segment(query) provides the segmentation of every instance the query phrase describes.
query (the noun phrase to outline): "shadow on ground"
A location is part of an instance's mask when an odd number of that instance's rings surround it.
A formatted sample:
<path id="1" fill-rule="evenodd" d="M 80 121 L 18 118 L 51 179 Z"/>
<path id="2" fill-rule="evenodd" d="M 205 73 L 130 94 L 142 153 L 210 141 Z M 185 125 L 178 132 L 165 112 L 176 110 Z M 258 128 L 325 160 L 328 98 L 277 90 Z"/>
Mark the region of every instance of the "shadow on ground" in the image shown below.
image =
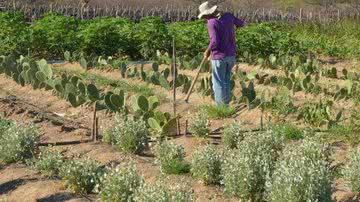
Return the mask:
<path id="1" fill-rule="evenodd" d="M 68 193 L 56 193 L 58 194 L 54 194 L 40 199 L 37 199 L 37 202 L 62 202 L 72 199 L 77 198 L 76 196 Z"/>
<path id="2" fill-rule="evenodd" d="M 16 189 L 17 187 L 26 183 L 27 182 L 31 181 L 35 181 L 38 179 L 36 178 L 32 178 L 30 179 L 18 179 L 9 181 L 4 183 L 0 185 L 0 195 L 7 194 L 7 193 L 12 191 Z"/>

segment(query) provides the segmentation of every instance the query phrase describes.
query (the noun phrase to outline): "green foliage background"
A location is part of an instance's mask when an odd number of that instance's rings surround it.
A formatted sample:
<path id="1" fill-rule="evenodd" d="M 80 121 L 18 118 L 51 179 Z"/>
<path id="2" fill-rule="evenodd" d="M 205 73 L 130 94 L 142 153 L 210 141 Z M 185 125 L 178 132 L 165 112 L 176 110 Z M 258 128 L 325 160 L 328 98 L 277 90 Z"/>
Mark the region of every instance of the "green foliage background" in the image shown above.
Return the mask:
<path id="1" fill-rule="evenodd" d="M 75 51 L 90 55 L 114 56 L 121 57 L 127 56 L 133 59 L 153 59 L 156 55 L 156 51 L 170 52 L 172 39 L 175 35 L 176 48 L 178 56 L 195 57 L 206 48 L 209 41 L 206 24 L 204 21 L 165 23 L 158 17 L 145 17 L 138 24 L 124 18 L 98 18 L 90 20 L 78 20 L 73 17 L 68 17 L 53 13 L 48 13 L 31 25 L 25 21 L 24 16 L 19 12 L 8 11 L 0 14 L 0 40 L 0 54 L 27 54 L 29 49 L 33 56 L 45 57 L 50 59 L 57 58 L 62 58 L 65 51 Z M 281 22 L 250 24 L 244 28 L 236 29 L 238 55 L 242 57 L 267 58 L 271 55 L 278 56 L 288 55 L 307 54 L 309 50 L 315 53 L 349 59 L 360 58 L 360 23 L 356 20 L 342 20 L 342 21 L 324 24 L 314 22 L 296 24 Z"/>

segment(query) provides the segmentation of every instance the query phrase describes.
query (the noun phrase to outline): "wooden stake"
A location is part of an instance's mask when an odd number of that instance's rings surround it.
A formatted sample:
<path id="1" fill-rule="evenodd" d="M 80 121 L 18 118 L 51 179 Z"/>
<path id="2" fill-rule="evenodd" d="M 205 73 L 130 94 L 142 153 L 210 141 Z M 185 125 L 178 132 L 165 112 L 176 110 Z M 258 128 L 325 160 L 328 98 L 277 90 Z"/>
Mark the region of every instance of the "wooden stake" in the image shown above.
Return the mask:
<path id="1" fill-rule="evenodd" d="M 187 136 L 188 130 L 188 121 L 186 118 L 185 125 L 185 130 L 184 135 Z"/>
<path id="2" fill-rule="evenodd" d="M 92 139 L 95 143 L 96 139 L 96 108 L 97 102 L 95 102 L 94 106 L 93 121 L 92 137 Z"/>
<path id="3" fill-rule="evenodd" d="M 172 44 L 173 46 L 173 59 L 172 63 L 173 79 L 173 109 L 174 117 L 177 117 L 176 106 L 176 86 L 177 76 L 176 59 L 176 50 L 175 41 L 175 37 L 174 35 Z M 178 118 L 177 121 L 177 135 L 180 134 L 180 122 Z"/>
<path id="4" fill-rule="evenodd" d="M 95 135 L 94 142 L 97 142 L 99 133 L 98 126 L 98 122 L 99 118 L 97 117 L 96 116 L 96 121 L 94 122 L 96 122 L 95 126 L 96 124 L 95 131 Z"/>

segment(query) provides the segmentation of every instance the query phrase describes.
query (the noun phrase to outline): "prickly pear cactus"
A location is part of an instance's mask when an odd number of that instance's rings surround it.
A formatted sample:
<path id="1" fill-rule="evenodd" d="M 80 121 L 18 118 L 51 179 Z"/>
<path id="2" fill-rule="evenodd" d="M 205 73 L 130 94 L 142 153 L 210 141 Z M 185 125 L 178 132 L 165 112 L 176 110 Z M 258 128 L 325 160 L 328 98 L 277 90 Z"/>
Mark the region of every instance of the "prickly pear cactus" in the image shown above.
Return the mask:
<path id="1" fill-rule="evenodd" d="M 97 88 L 94 84 L 89 84 L 87 87 L 87 97 L 93 102 L 97 101 L 98 99 L 99 101 L 100 95 L 99 90 Z"/>
<path id="2" fill-rule="evenodd" d="M 69 51 L 65 51 L 64 53 L 64 57 L 65 61 L 69 62 L 73 62 L 71 60 L 71 53 Z"/>
<path id="3" fill-rule="evenodd" d="M 155 112 L 154 115 L 154 117 L 150 117 L 148 120 L 148 124 L 151 129 L 156 136 L 158 137 L 171 136 L 176 134 L 177 130 L 177 118 L 170 118 L 170 114 L 166 113 L 159 112 Z"/>
<path id="4" fill-rule="evenodd" d="M 80 63 L 81 67 L 82 67 L 86 70 L 88 70 L 88 64 L 87 60 L 83 57 L 80 59 Z"/>
<path id="5" fill-rule="evenodd" d="M 47 61 L 43 59 L 37 62 L 38 68 L 46 77 L 47 79 L 51 79 L 53 75 L 53 72 L 51 66 L 46 62 Z"/>

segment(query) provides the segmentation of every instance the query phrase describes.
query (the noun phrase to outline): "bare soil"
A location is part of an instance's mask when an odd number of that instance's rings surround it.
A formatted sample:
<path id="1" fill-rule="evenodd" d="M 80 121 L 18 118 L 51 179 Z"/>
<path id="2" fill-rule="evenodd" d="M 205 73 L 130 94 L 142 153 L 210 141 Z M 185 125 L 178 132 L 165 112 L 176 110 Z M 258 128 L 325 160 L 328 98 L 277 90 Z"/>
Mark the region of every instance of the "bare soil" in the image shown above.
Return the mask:
<path id="1" fill-rule="evenodd" d="M 22 87 L 9 78 L 0 75 L 0 112 L 4 112 L 7 118 L 24 123 L 34 123 L 42 133 L 41 143 L 64 143 L 78 141 L 78 143 L 54 146 L 68 157 L 81 156 L 86 156 L 99 161 L 101 165 L 112 163 L 122 163 L 130 161 L 134 161 L 140 173 L 144 176 L 146 181 L 154 181 L 158 176 L 162 175 L 152 155 L 138 156 L 121 153 L 111 146 L 101 142 L 94 143 L 89 141 L 92 127 L 92 106 L 82 106 L 74 109 L 68 102 L 53 95 L 51 91 L 35 90 L 28 86 Z M 82 196 L 71 194 L 62 181 L 55 179 L 49 179 L 21 164 L 12 164 L 10 165 L 0 165 L 0 200 L 13 201 L 86 201 L 97 200 L 97 195 Z M 198 201 L 238 201 L 223 194 L 223 186 L 205 186 L 188 174 L 179 176 L 169 175 L 169 182 L 174 183 L 182 181 L 190 184 L 193 188 Z M 199 105 L 212 104 L 212 99 L 193 93 L 189 104 L 184 102 L 185 94 L 178 94 L 177 110 L 181 117 L 181 130 L 184 131 L 186 119 L 191 120 Z M 242 111 L 236 118 L 231 118 L 220 120 L 212 120 L 211 125 L 214 130 L 234 121 L 242 121 L 244 128 L 259 128 L 261 113 L 259 109 Z M 203 145 L 208 142 L 216 144 L 220 141 L 210 138 L 205 140 L 186 136 L 182 136 L 174 139 L 175 142 L 184 146 L 186 153 L 186 160 L 190 161 L 192 152 L 199 145 Z M 358 201 L 342 178 L 335 178 L 333 185 L 333 200 L 338 201 Z M 335 152 L 333 167 L 340 166 L 346 164 L 346 157 L 352 149 L 347 143 L 335 141 L 331 144 Z M 114 116 L 98 111 L 100 134 L 113 123 Z M 157 86 L 148 85 L 157 92 L 165 94 L 167 100 L 159 107 L 163 111 L 172 111 L 171 92 L 166 92 Z M 114 79 L 122 79 L 119 72 L 109 72 L 98 70 L 90 70 L 90 72 Z M 297 94 L 295 100 L 302 102 L 307 99 L 307 95 Z M 64 68 L 82 70 L 78 65 L 60 65 Z M 139 83 L 139 81 L 125 79 L 129 82 Z M 254 67 L 247 67 L 248 71 L 252 71 Z M 9 103 L 9 97 L 13 100 Z"/>

